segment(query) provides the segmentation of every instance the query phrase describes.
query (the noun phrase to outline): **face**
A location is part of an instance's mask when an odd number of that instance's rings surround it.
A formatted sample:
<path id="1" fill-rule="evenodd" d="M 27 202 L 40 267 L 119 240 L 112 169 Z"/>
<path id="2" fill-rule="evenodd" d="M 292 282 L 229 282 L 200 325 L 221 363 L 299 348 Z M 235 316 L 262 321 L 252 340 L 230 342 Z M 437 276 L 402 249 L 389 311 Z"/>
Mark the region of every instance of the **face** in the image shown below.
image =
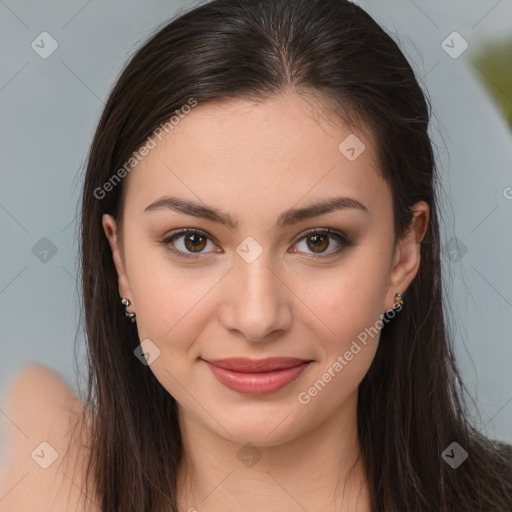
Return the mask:
<path id="1" fill-rule="evenodd" d="M 370 134 L 323 114 L 317 103 L 291 92 L 264 103 L 238 102 L 199 105 L 186 115 L 126 177 L 122 242 L 117 238 L 115 220 L 106 214 L 102 223 L 117 267 L 120 296 L 130 299 L 140 340 L 150 340 L 151 370 L 165 389 L 177 399 L 181 416 L 230 441 L 271 446 L 304 435 L 343 409 L 354 396 L 375 355 L 379 340 L 380 314 L 393 307 L 395 293 L 406 290 L 419 266 L 419 243 L 426 228 L 428 206 L 417 202 L 414 228 L 395 251 L 391 191 L 378 174 L 375 146 Z M 240 372 L 214 370 L 207 361 L 231 358 L 265 359 L 294 357 L 307 362 L 298 369 L 256 375 L 251 384 L 227 385 L 221 379 L 240 382 Z M 337 204 L 331 208 L 310 208 L 330 201 Z M 362 146 L 354 145 L 355 135 L 366 147 L 358 156 Z"/>

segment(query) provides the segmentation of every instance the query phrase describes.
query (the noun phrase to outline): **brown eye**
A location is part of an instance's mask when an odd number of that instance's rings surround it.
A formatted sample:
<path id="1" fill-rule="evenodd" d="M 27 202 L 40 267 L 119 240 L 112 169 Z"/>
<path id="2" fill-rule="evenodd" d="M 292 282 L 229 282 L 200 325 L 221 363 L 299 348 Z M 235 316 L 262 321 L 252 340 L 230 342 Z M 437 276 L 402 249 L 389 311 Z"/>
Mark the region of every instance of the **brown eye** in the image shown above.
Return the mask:
<path id="1" fill-rule="evenodd" d="M 303 252 L 313 257 L 326 258 L 338 254 L 348 247 L 354 245 L 343 233 L 326 228 L 313 230 L 301 237 L 297 243 L 299 244 L 304 242 L 305 250 L 298 250 L 292 252 Z M 335 246 L 333 250 L 328 250 L 331 246 Z M 332 242 L 334 240 L 334 245 Z"/>
<path id="2" fill-rule="evenodd" d="M 329 246 L 329 237 L 325 235 L 313 235 L 307 237 L 307 243 L 309 248 L 313 250 L 313 252 L 324 252 Z"/>
<path id="3" fill-rule="evenodd" d="M 211 239 L 207 234 L 197 230 L 187 229 L 182 229 L 168 237 L 161 242 L 169 251 L 181 257 L 188 258 L 198 257 L 202 254 L 206 254 L 213 251 L 204 251 L 208 244 L 209 241 L 215 250 L 212 252 L 220 252 L 213 243 Z"/>
<path id="4" fill-rule="evenodd" d="M 192 252 L 199 252 L 205 248 L 206 244 L 206 238 L 202 236 L 195 233 L 191 233 L 193 234 L 185 235 L 184 240 L 184 244 L 186 248 Z"/>
<path id="5" fill-rule="evenodd" d="M 180 257 L 187 258 L 197 258 L 212 252 L 220 253 L 222 250 L 215 246 L 210 236 L 203 232 L 195 229 L 181 229 L 165 239 L 161 243 L 171 252 Z M 311 257 L 324 258 L 336 255 L 348 247 L 354 245 L 344 233 L 327 228 L 312 230 L 301 237 L 295 245 L 305 241 L 305 250 L 291 252 L 303 252 Z M 213 251 L 206 251 L 209 241 L 213 247 Z M 329 250 L 332 245 L 335 249 Z M 331 243 L 334 239 L 335 244 Z"/>

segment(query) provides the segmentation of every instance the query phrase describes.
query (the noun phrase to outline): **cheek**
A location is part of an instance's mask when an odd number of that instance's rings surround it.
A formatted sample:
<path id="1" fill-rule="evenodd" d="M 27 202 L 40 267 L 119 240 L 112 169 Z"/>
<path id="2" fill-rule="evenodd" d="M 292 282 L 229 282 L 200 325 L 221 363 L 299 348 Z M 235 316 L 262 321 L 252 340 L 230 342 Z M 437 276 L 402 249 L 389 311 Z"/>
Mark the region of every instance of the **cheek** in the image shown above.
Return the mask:
<path id="1" fill-rule="evenodd" d="M 209 272 L 199 269 L 179 267 L 166 252 L 163 248 L 148 244 L 148 247 L 127 248 L 126 268 L 134 300 L 137 317 L 137 325 L 141 339 L 154 339 L 156 343 L 173 347 L 180 344 L 180 340 L 187 341 L 188 337 L 182 332 L 184 327 L 192 327 L 196 323 L 190 320 L 201 310 L 202 299 L 213 285 L 214 276 Z M 173 343 L 168 343 L 167 339 L 173 339 Z"/>
<path id="2" fill-rule="evenodd" d="M 150 339 L 159 350 L 159 355 L 150 365 L 150 369 L 163 387 L 180 403 L 187 405 L 190 401 L 189 389 L 192 376 L 189 371 L 197 356 L 194 343 L 199 337 L 204 326 L 205 318 L 211 318 L 213 314 L 207 294 L 214 286 L 219 277 L 210 270 L 179 267 L 162 252 L 155 248 L 145 253 L 141 251 L 131 257 L 129 271 L 129 279 L 136 306 L 138 335 L 140 340 Z"/>
<path id="3" fill-rule="evenodd" d="M 375 298 L 380 296 L 379 281 L 367 273 L 354 273 L 328 279 L 323 285 L 316 289 L 316 293 L 309 296 L 307 304 L 315 313 L 317 318 L 311 321 L 308 329 L 316 339 L 318 359 L 315 370 L 310 379 L 301 387 L 298 399 L 300 404 L 313 404 L 305 409 L 305 413 L 311 416 L 311 421 L 316 421 L 319 416 L 333 412 L 355 391 L 366 374 L 375 356 L 379 341 L 381 328 L 379 300 Z"/>
<path id="4" fill-rule="evenodd" d="M 332 295 L 332 300 L 325 303 L 325 322 L 330 328 L 329 335 L 322 339 L 325 357 L 325 362 L 321 362 L 327 368 L 331 367 L 331 371 L 343 376 L 338 381 L 346 379 L 351 382 L 354 380 L 358 382 L 364 376 L 374 357 L 380 337 L 380 312 L 376 310 L 374 302 L 349 291 L 345 294 Z"/>
<path id="5" fill-rule="evenodd" d="M 301 297 L 305 297 L 304 301 L 312 312 L 306 316 L 310 319 L 308 329 L 317 339 L 319 363 L 315 376 L 325 382 L 334 382 L 328 386 L 339 393 L 354 389 L 360 382 L 369 368 L 377 350 L 382 325 L 379 315 L 384 312 L 383 301 L 387 279 L 386 271 L 387 260 L 381 257 L 376 249 L 368 244 L 358 252 L 357 258 L 349 258 L 337 268 L 323 274 L 316 272 L 316 279 L 307 279 L 300 284 L 297 280 L 297 294 Z"/>
<path id="6" fill-rule="evenodd" d="M 387 278 L 386 271 L 386 261 L 374 255 L 369 250 L 367 255 L 362 250 L 356 257 L 348 259 L 337 267 L 324 272 L 317 271 L 308 278 L 297 280 L 294 287 L 298 296 L 302 298 L 322 327 L 322 331 L 328 335 L 330 339 L 345 340 L 374 325 L 379 318 L 380 313 L 384 312 L 383 302 L 385 295 Z"/>

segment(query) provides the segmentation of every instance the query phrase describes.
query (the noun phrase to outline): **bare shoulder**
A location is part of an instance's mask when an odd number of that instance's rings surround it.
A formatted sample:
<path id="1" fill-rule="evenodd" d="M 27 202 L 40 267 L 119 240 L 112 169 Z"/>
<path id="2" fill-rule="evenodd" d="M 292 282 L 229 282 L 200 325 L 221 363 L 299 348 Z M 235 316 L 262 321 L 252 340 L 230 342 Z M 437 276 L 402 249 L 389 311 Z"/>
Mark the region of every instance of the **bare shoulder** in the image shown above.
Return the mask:
<path id="1" fill-rule="evenodd" d="M 6 512 L 15 512 L 24 510 L 39 511 L 99 511 L 95 496 L 85 502 L 83 492 L 85 488 L 85 465 L 88 453 L 89 439 L 87 425 L 83 418 L 84 406 L 81 400 L 61 377 L 51 369 L 39 364 L 30 364 L 22 369 L 13 380 L 7 394 L 5 406 L 6 428 L 2 434 L 7 438 L 1 444 L 8 448 L 0 469 L 0 509 Z"/>

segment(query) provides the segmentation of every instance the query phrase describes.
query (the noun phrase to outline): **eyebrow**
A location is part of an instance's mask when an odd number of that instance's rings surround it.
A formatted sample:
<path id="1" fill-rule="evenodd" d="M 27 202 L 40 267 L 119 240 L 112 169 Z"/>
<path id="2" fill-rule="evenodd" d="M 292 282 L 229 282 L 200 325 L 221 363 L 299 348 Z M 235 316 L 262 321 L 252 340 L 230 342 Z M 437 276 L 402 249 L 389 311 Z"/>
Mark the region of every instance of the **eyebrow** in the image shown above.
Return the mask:
<path id="1" fill-rule="evenodd" d="M 218 209 L 199 204 L 182 198 L 165 196 L 155 201 L 146 207 L 144 213 L 164 209 L 168 209 L 180 213 L 212 221 L 224 225 L 233 231 L 238 225 L 238 220 L 227 213 L 219 211 Z M 356 199 L 348 197 L 333 197 L 302 208 L 292 208 L 282 213 L 277 220 L 277 226 L 282 227 L 293 225 L 302 221 L 338 210 L 355 209 L 369 214 L 367 207 Z"/>

